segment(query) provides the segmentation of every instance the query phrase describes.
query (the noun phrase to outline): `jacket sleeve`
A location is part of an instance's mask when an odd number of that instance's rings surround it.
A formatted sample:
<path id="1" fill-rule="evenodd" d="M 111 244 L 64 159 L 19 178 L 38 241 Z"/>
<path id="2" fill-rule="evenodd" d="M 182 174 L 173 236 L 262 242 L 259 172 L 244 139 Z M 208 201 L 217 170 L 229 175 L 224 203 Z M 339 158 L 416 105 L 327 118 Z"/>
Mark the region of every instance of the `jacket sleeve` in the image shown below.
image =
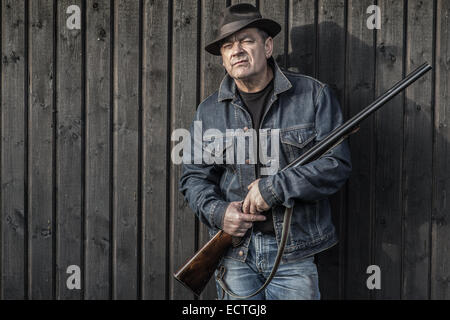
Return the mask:
<path id="1" fill-rule="evenodd" d="M 294 200 L 315 201 L 325 198 L 335 193 L 342 187 L 349 176 L 351 171 L 351 163 L 349 147 L 346 139 L 341 144 L 329 151 L 324 156 L 305 165 L 281 171 L 274 175 L 263 178 L 260 180 L 258 185 L 262 196 L 269 206 L 278 205 L 283 205 L 291 208 L 294 204 Z M 316 138 L 316 142 L 320 141 L 326 137 L 330 132 L 343 123 L 343 119 L 339 104 L 329 87 L 325 84 L 319 93 L 315 103 L 315 126 L 317 134 Z"/>
<path id="2" fill-rule="evenodd" d="M 223 169 L 219 166 L 214 164 L 210 165 L 206 164 L 202 159 L 200 164 L 195 164 L 199 161 L 194 161 L 194 147 L 187 151 L 190 152 L 190 159 L 183 161 L 181 177 L 179 181 L 179 190 L 184 196 L 189 205 L 201 222 L 205 224 L 210 228 L 223 228 L 223 218 L 229 203 L 225 201 L 219 187 L 220 179 L 223 173 Z M 193 122 L 190 128 L 191 145 L 202 146 L 202 141 L 194 141 L 194 135 Z M 195 121 L 199 121 L 199 116 L 200 106 L 196 114 Z"/>

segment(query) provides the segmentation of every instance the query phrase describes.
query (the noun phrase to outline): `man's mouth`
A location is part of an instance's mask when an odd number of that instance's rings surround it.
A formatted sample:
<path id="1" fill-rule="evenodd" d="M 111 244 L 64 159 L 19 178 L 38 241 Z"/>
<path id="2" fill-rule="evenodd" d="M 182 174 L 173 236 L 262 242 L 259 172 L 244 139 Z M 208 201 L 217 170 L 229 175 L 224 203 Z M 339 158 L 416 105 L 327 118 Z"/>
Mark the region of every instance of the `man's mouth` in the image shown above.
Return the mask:
<path id="1" fill-rule="evenodd" d="M 241 60 L 233 64 L 233 66 L 239 65 L 243 63 L 248 62 L 247 60 Z"/>

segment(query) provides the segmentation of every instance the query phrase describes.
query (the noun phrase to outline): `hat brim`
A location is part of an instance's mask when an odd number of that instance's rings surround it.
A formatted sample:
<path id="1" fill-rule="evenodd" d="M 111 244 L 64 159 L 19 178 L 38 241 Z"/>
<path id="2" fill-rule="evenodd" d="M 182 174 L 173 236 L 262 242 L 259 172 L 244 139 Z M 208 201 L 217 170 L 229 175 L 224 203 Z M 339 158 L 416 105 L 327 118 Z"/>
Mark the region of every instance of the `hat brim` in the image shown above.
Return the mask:
<path id="1" fill-rule="evenodd" d="M 263 30 L 267 32 L 269 36 L 274 37 L 281 31 L 281 26 L 276 22 L 270 19 L 260 18 L 249 22 L 244 24 L 229 32 L 224 34 L 217 38 L 207 45 L 205 46 L 205 50 L 211 54 L 218 56 L 222 55 L 221 54 L 220 49 L 220 42 L 224 39 L 233 34 L 245 28 L 255 27 Z"/>

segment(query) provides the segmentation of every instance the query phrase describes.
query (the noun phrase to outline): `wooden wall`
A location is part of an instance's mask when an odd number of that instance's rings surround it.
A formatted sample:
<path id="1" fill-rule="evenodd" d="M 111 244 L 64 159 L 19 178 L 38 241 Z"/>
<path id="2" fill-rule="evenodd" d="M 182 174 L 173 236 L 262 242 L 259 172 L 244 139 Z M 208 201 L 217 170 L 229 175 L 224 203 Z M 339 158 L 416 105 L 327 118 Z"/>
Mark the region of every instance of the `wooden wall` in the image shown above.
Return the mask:
<path id="1" fill-rule="evenodd" d="M 0 229 L 0 299 L 192 299 L 193 295 L 176 282 L 171 274 L 207 240 L 206 228 L 197 221 L 178 190 L 180 166 L 171 163 L 171 131 L 188 127 L 198 104 L 217 89 L 224 72 L 219 59 L 208 54 L 202 49 L 213 36 L 221 9 L 238 1 L 222 0 L 1 0 L 1 50 Z M 253 0 L 264 15 L 280 22 L 284 29 L 275 39 L 274 57 L 281 66 L 315 77 L 331 85 L 340 101 L 346 118 L 355 114 L 402 77 L 425 61 L 433 64 L 433 70 L 362 125 L 360 132 L 351 138 L 353 173 L 345 188 L 332 198 L 333 214 L 341 244 L 317 256 L 322 297 L 326 299 L 450 299 L 450 1 L 390 0 Z M 381 30 L 368 30 L 366 9 L 372 4 L 381 7 L 382 25 Z M 366 269 L 370 264 L 381 267 L 381 290 L 368 290 Z M 81 30 L 69 30 L 66 25 L 70 4 L 81 7 Z M 70 264 L 81 267 L 81 289 L 68 290 L 66 284 Z M 215 287 L 211 282 L 201 299 L 215 299 Z"/>

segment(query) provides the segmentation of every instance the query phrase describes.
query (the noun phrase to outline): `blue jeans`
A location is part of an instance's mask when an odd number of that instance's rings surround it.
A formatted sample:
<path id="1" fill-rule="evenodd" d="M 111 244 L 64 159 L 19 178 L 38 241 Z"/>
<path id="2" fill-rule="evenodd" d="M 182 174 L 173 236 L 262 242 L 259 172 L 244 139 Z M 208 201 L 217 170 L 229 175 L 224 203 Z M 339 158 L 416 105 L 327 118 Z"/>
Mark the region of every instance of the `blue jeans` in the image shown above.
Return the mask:
<path id="1" fill-rule="evenodd" d="M 227 288 L 233 293 L 242 296 L 248 295 L 254 292 L 262 286 L 269 275 L 276 258 L 278 248 L 276 240 L 273 235 L 268 235 L 257 232 L 252 234 L 247 257 L 245 262 L 241 262 L 230 258 L 223 258 L 221 265 L 226 268 L 223 276 L 223 280 Z M 318 281 L 318 275 L 317 268 L 314 262 L 314 257 L 312 256 L 295 262 L 285 263 L 281 263 L 275 276 L 265 290 L 250 299 L 257 300 L 320 300 L 320 295 Z M 216 280 L 216 286 L 219 300 L 224 292 Z M 225 292 L 224 299 L 229 300 L 234 300 Z M 216 269 L 216 278 L 218 273 Z"/>

